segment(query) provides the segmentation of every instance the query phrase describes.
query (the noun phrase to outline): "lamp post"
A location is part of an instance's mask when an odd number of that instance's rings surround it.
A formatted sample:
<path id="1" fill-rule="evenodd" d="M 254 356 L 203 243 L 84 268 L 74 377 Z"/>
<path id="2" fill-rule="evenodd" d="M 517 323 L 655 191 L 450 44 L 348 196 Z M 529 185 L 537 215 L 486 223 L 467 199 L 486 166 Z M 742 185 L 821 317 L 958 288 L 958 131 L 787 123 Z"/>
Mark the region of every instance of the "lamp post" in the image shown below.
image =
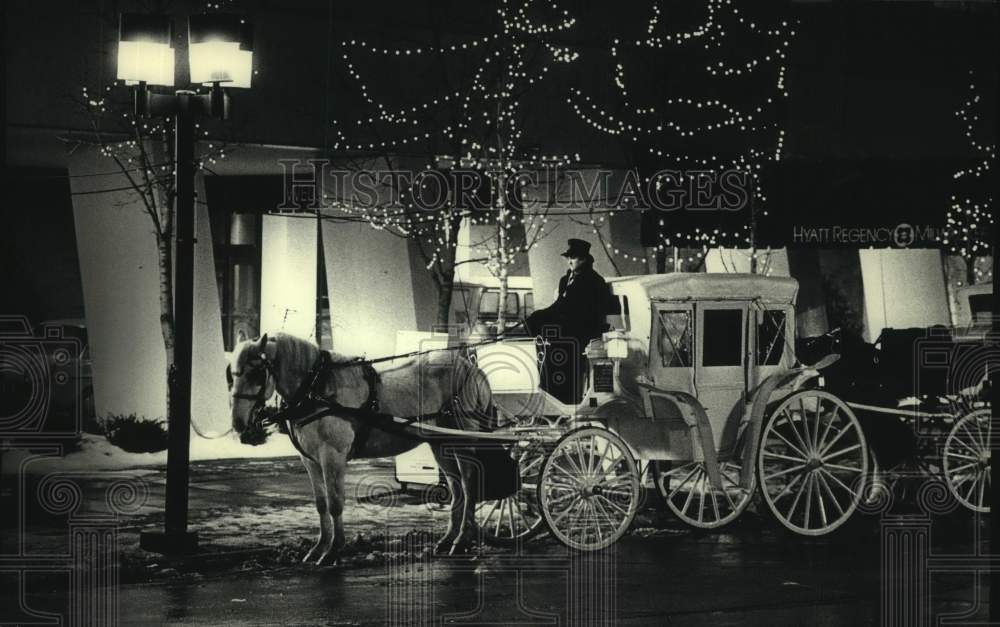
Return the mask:
<path id="1" fill-rule="evenodd" d="M 194 240 L 194 119 L 200 115 L 224 119 L 228 117 L 229 103 L 227 88 L 250 88 L 252 72 L 252 34 L 250 26 L 238 16 L 218 14 L 189 17 L 188 47 L 191 84 L 209 86 L 209 93 L 178 89 L 172 94 L 152 92 L 152 86 L 174 86 L 174 58 L 172 26 L 168 17 L 130 14 L 122 14 L 120 25 L 117 78 L 132 86 L 134 113 L 148 117 L 175 117 L 174 171 L 175 175 L 176 251 L 174 311 L 175 331 L 174 361 L 169 371 L 170 401 L 165 523 L 163 530 L 142 532 L 139 543 L 144 549 L 162 553 L 191 552 L 197 548 L 197 534 L 187 529 L 188 517 L 189 458 L 193 341 Z"/>

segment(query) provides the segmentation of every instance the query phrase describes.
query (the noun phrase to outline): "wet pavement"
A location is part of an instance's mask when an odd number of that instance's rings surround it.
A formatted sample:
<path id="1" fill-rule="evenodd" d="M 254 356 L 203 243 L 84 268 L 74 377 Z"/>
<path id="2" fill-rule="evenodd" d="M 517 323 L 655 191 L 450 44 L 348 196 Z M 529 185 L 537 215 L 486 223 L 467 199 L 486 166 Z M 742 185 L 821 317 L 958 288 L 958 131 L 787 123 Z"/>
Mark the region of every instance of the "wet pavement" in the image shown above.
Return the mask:
<path id="1" fill-rule="evenodd" d="M 835 625 L 880 624 L 904 611 L 924 612 L 927 617 L 985 621 L 989 610 L 986 577 L 974 568 L 988 564 L 988 521 L 957 512 L 928 518 L 917 511 L 869 514 L 827 538 L 794 537 L 751 511 L 724 533 L 691 532 L 664 513 L 649 511 L 639 517 L 632 533 L 606 552 L 586 555 L 571 553 L 546 535 L 515 549 L 486 549 L 477 557 L 433 558 L 426 553 L 427 541 L 413 530 L 442 530 L 446 514 L 434 496 L 396 494 L 391 465 L 376 463 L 352 465 L 345 525 L 350 539 L 364 545 L 339 567 L 304 566 L 294 563 L 316 531 L 309 483 L 297 459 L 204 461 L 193 465 L 190 526 L 201 534 L 202 554 L 182 559 L 167 559 L 138 550 L 138 531 L 162 521 L 163 469 L 95 475 L 83 481 L 81 512 L 99 511 L 110 485 L 126 476 L 139 480 L 148 494 L 143 505 L 134 504 L 118 528 L 120 563 L 116 601 L 120 625 L 193 624 L 379 625 L 384 624 L 654 624 L 687 625 L 786 624 Z M 24 574 L 24 603 L 19 617 L 69 612 L 69 572 Z M 66 521 L 29 507 L 24 545 L 35 552 L 67 544 Z M 907 607 L 907 591 L 917 591 L 927 604 Z M 1 576 L 5 592 L 18 589 L 10 575 Z M 12 534 L 4 533 L 4 554 L 13 551 Z"/>

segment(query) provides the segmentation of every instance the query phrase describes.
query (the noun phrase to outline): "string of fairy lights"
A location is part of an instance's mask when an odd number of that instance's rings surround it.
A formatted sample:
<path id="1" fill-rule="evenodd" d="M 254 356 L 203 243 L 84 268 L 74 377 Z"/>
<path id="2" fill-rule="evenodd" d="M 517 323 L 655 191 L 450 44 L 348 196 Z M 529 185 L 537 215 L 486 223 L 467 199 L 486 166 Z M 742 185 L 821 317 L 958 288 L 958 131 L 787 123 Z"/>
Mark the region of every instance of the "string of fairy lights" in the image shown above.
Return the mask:
<path id="1" fill-rule="evenodd" d="M 567 104 L 584 123 L 603 133 L 643 147 L 657 162 L 676 168 L 703 168 L 719 173 L 728 169 L 737 169 L 749 175 L 753 206 L 765 217 L 767 199 L 761 179 L 764 162 L 781 160 L 785 136 L 784 131 L 774 120 L 776 104 L 788 96 L 785 77 L 789 46 L 796 33 L 787 20 L 765 26 L 745 16 L 731 0 L 705 0 L 702 20 L 687 30 L 658 35 L 664 21 L 660 2 L 652 2 L 644 35 L 635 39 L 614 38 L 610 50 L 613 65 L 612 82 L 619 99 L 617 112 L 610 110 L 580 89 L 570 90 Z M 718 97 L 668 96 L 660 102 L 634 103 L 635 95 L 629 86 L 626 56 L 644 51 L 671 51 L 699 48 L 702 54 L 729 52 L 737 48 L 732 40 L 736 35 L 763 40 L 767 48 L 757 56 L 737 62 L 718 60 L 702 65 L 704 82 L 744 80 L 769 68 L 773 83 L 775 93 L 748 107 L 739 107 Z M 693 228 L 685 232 L 671 232 L 667 219 L 660 219 L 660 242 L 652 249 L 662 254 L 670 247 L 686 251 L 675 263 L 697 264 L 710 250 L 723 246 L 750 249 L 744 254 L 754 260 L 770 251 L 758 252 L 754 246 L 754 227 L 750 223 L 730 230 Z M 684 144 L 697 139 L 721 132 L 738 133 L 743 137 L 731 141 L 743 146 L 742 154 L 729 158 L 694 148 L 683 150 Z M 601 240 L 607 252 L 632 262 L 646 263 L 646 257 L 628 253 L 608 245 Z M 703 116 L 717 114 L 714 118 L 695 124 L 684 123 L 685 112 Z M 743 93 L 761 93 L 760 89 L 747 90 L 734 83 L 734 96 Z M 602 216 L 591 221 L 596 232 L 606 218 Z"/>
<path id="2" fill-rule="evenodd" d="M 508 180 L 524 171 L 564 167 L 579 160 L 578 155 L 519 155 L 523 131 L 518 119 L 523 115 L 521 95 L 547 78 L 554 64 L 571 63 L 579 57 L 577 52 L 545 41 L 549 36 L 572 29 L 577 20 L 555 2 L 544 3 L 555 20 L 543 21 L 535 18 L 533 10 L 542 2 L 501 0 L 497 3 L 498 31 L 474 39 L 434 46 L 386 47 L 355 38 L 341 42 L 341 62 L 370 113 L 345 124 L 335 120 L 333 150 L 397 154 L 422 143 L 441 142 L 452 149 L 437 150 L 433 162 L 423 165 L 427 170 L 470 169 L 486 175 L 494 188 L 508 189 Z M 452 239 L 452 221 L 459 217 L 474 226 L 488 224 L 504 231 L 491 241 L 485 241 L 472 253 L 487 255 L 487 266 L 494 275 L 504 275 L 520 253 L 526 253 L 537 239 L 543 235 L 548 221 L 546 215 L 506 210 L 501 193 L 491 194 L 492 211 L 463 211 L 453 207 L 430 214 L 417 210 L 416 197 L 428 187 L 422 181 L 415 189 L 389 189 L 393 206 L 362 206 L 349 202 L 334 202 L 332 207 L 364 219 L 374 228 L 421 240 L 430 246 L 428 269 L 447 257 L 457 244 Z M 402 61 L 434 55 L 474 55 L 475 70 L 470 80 L 453 90 L 407 106 L 391 106 L 374 95 L 375 87 L 360 70 L 360 59 Z M 387 131 L 384 136 L 350 140 L 345 127 L 357 132 Z M 450 123 L 434 124 L 443 111 Z"/>
<path id="3" fill-rule="evenodd" d="M 663 33 L 665 22 L 660 2 L 652 1 L 643 35 L 634 40 L 612 39 L 609 52 L 614 62 L 613 82 L 622 101 L 619 112 L 607 111 L 580 88 L 570 88 L 566 102 L 581 120 L 602 133 L 645 145 L 650 155 L 673 167 L 697 167 L 719 171 L 736 168 L 750 175 L 754 205 L 766 215 L 766 196 L 760 181 L 763 162 L 781 158 L 785 133 L 772 118 L 776 102 L 788 97 L 785 81 L 785 64 L 794 30 L 786 20 L 766 26 L 746 17 L 731 0 L 704 0 L 702 20 L 687 30 Z M 348 122 L 334 121 L 335 150 L 395 154 L 423 143 L 439 141 L 461 147 L 457 154 L 441 156 L 453 164 L 487 173 L 497 184 L 526 168 L 564 167 L 579 162 L 579 155 L 541 155 L 529 158 L 516 154 L 523 133 L 517 121 L 522 108 L 518 94 L 547 78 L 555 64 L 573 63 L 580 52 L 545 40 L 549 34 L 571 31 L 577 20 L 554 2 L 544 3 L 559 19 L 540 22 L 531 15 L 535 1 L 498 1 L 499 32 L 434 46 L 422 45 L 391 47 L 355 38 L 341 42 L 341 63 L 371 112 Z M 663 102 L 632 105 L 623 53 L 627 49 L 653 51 L 699 45 L 706 51 L 732 52 L 732 39 L 741 33 L 766 43 L 759 55 L 738 61 L 716 60 L 703 66 L 705 80 L 741 80 L 769 69 L 777 93 L 741 107 L 720 98 L 668 97 Z M 392 106 L 373 95 L 375 87 L 360 70 L 361 59 L 399 62 L 434 55 L 478 55 L 471 81 L 457 89 L 408 106 Z M 392 206 L 361 207 L 348 202 L 335 203 L 336 209 L 366 219 L 374 228 L 424 240 L 434 246 L 429 268 L 454 244 L 447 234 L 455 212 L 443 211 L 430 216 L 416 212 L 413 195 L 417 190 L 396 190 L 399 201 Z M 695 262 L 718 246 L 753 247 L 753 228 L 750 224 L 727 230 L 694 228 L 689 232 L 666 235 L 667 224 L 658 251 L 677 246 L 686 250 L 684 261 Z M 525 252 L 551 228 L 545 211 L 505 212 L 503 227 L 518 245 L 508 251 L 479 249 L 503 266 L 514 263 L 514 253 Z M 738 132 L 746 137 L 743 153 L 726 158 L 694 149 L 684 150 L 682 142 L 721 131 Z M 617 213 L 614 208 L 580 216 L 596 233 Z M 647 264 L 647 256 L 609 245 L 599 238 L 607 253 L 634 263 Z M 492 212 L 465 212 L 470 224 L 495 224 L 498 215 Z M 492 146 L 482 126 L 491 121 L 507 140 L 500 147 Z M 715 117 L 692 125 L 673 112 L 687 110 Z M 544 63 L 528 66 L 528 50 L 547 49 Z M 459 112 L 445 124 L 427 124 L 441 110 Z M 376 136 L 351 140 L 345 127 Z M 767 148 L 752 140 L 769 136 Z M 441 159 L 425 168 L 440 167 Z"/>
<path id="4" fill-rule="evenodd" d="M 978 161 L 970 167 L 960 169 L 954 173 L 953 180 L 964 182 L 967 189 L 964 194 L 952 194 L 941 241 L 952 254 L 958 255 L 972 266 L 970 275 L 977 283 L 992 280 L 992 268 L 981 269 L 976 263 L 976 258 L 991 254 L 991 244 L 989 240 L 989 228 L 993 222 L 993 199 L 989 189 L 989 173 L 996 156 L 996 145 L 984 143 L 978 139 L 977 127 L 980 122 L 979 110 L 981 105 L 981 96 L 975 82 L 974 72 L 970 70 L 967 97 L 955 114 L 964 128 L 964 134 L 969 145 L 978 157 Z"/>

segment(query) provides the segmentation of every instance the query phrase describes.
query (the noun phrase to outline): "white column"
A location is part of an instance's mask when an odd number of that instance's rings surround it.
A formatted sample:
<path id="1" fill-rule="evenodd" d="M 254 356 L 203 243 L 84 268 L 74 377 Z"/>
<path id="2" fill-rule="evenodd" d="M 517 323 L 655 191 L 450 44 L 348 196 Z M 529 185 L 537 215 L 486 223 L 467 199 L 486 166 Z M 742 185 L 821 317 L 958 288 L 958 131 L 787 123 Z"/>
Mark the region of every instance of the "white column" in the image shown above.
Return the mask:
<path id="1" fill-rule="evenodd" d="M 488 255 L 476 245 L 487 239 L 490 244 L 495 246 L 495 234 L 496 227 L 492 225 L 472 225 L 471 219 L 467 217 L 462 220 L 458 234 L 456 250 L 456 266 L 455 281 L 466 283 L 493 283 L 495 279 L 482 261 L 474 261 L 477 259 L 484 258 Z"/>
<path id="2" fill-rule="evenodd" d="M 213 243 L 207 205 L 198 203 L 196 207 L 196 232 L 194 278 L 194 320 L 193 331 L 194 345 L 192 369 L 193 377 L 191 407 L 192 424 L 199 434 L 210 435 L 225 433 L 231 424 L 225 368 L 227 364 L 222 334 L 220 306 L 214 259 Z M 198 178 L 199 198 L 205 198 L 202 176 Z"/>
<path id="3" fill-rule="evenodd" d="M 135 413 L 148 418 L 166 418 L 166 357 L 160 326 L 159 279 L 156 243 L 152 224 L 137 193 L 131 190 L 106 193 L 94 193 L 107 189 L 128 188 L 128 182 L 123 175 L 92 176 L 114 170 L 113 163 L 92 150 L 81 149 L 68 156 L 75 225 L 89 341 L 93 363 L 95 408 L 98 415 Z"/>
<path id="4" fill-rule="evenodd" d="M 317 226 L 314 218 L 263 215 L 261 278 L 261 331 L 271 333 L 281 331 L 304 338 L 315 340 L 317 264 Z"/>
<path id="5" fill-rule="evenodd" d="M 724 248 L 713 248 L 708 251 L 705 261 L 706 272 L 713 273 L 750 273 L 751 253 L 750 249 Z M 766 270 L 769 276 L 790 276 L 787 252 L 783 249 L 757 250 L 757 272 L 762 273 Z"/>
<path id="6" fill-rule="evenodd" d="M 939 324 L 948 325 L 950 319 L 940 251 L 921 249 L 905 250 L 867 249 L 859 251 L 865 302 L 865 323 L 867 340 L 871 341 L 878 336 L 883 328 L 899 328 L 922 327 Z"/>
<path id="7" fill-rule="evenodd" d="M 323 225 L 323 238 L 330 308 L 333 350 L 344 355 L 365 355 L 372 357 L 394 354 L 398 330 L 417 330 L 412 271 L 407 240 L 372 228 L 364 223 L 338 223 L 326 221 Z"/>

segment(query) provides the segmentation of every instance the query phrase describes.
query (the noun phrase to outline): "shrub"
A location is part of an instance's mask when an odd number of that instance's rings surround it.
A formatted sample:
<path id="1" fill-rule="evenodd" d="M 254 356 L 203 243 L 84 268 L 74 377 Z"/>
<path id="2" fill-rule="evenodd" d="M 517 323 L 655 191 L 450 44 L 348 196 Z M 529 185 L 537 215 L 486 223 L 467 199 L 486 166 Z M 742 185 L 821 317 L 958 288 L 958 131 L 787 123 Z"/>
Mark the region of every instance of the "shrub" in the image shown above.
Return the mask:
<path id="1" fill-rule="evenodd" d="M 138 453 L 151 452 L 158 452 L 166 449 L 168 445 L 168 436 L 163 419 L 149 419 L 132 414 L 127 415 L 109 415 L 101 421 L 104 434 L 110 443 L 128 452 Z"/>

